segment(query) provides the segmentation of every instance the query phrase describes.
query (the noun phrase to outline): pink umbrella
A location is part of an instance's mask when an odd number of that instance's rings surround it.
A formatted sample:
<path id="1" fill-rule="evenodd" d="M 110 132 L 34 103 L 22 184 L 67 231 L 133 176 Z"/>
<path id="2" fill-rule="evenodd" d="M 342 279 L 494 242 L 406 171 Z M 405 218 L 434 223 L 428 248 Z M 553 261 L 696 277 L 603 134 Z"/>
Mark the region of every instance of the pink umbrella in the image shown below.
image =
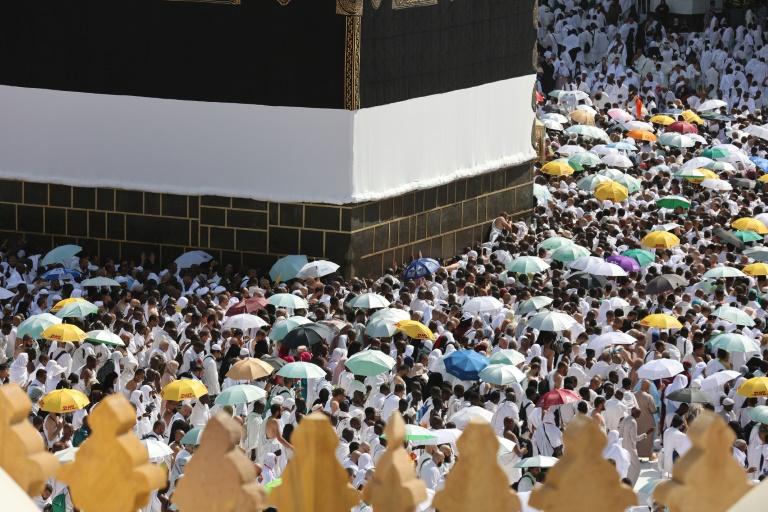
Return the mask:
<path id="1" fill-rule="evenodd" d="M 638 262 L 634 259 L 626 256 L 620 255 L 612 255 L 606 259 L 606 261 L 612 263 L 616 264 L 626 271 L 629 272 L 639 272 L 641 268 Z"/>

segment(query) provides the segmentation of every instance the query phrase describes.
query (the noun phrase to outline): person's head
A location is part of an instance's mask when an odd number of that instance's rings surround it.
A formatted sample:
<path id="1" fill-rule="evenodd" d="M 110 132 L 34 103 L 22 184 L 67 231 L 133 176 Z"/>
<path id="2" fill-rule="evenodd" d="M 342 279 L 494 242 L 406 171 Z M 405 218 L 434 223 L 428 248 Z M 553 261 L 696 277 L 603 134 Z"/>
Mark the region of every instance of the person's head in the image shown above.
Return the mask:
<path id="1" fill-rule="evenodd" d="M 2 363 L 1 365 L 0 363 L 0 382 L 4 382 L 5 380 L 9 378 L 10 372 L 10 367 L 11 366 L 6 363 Z"/>
<path id="2" fill-rule="evenodd" d="M 188 404 L 185 404 L 180 407 L 179 413 L 186 419 L 188 419 L 191 415 L 193 411 L 193 410 L 192 406 Z"/>

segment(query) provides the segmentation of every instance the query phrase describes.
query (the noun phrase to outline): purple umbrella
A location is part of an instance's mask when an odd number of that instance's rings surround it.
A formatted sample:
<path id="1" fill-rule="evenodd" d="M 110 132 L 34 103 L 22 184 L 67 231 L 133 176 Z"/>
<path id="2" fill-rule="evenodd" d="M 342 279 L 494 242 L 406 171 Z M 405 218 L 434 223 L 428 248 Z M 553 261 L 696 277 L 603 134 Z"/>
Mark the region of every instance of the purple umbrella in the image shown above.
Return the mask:
<path id="1" fill-rule="evenodd" d="M 616 264 L 626 271 L 629 272 L 638 272 L 642 269 L 638 262 L 634 259 L 626 256 L 620 255 L 612 255 L 606 259 L 606 261 L 612 263 Z"/>

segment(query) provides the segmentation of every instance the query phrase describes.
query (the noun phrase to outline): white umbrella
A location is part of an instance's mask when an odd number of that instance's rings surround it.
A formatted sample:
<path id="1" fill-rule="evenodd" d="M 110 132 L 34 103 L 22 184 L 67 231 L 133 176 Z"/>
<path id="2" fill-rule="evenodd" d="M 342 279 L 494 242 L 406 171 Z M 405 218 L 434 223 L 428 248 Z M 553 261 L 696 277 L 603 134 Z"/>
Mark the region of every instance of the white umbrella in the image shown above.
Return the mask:
<path id="1" fill-rule="evenodd" d="M 487 312 L 493 312 L 500 311 L 503 307 L 503 303 L 493 297 L 487 296 L 480 297 L 476 297 L 467 302 L 462 309 L 463 311 L 475 314 L 479 314 Z"/>
<path id="2" fill-rule="evenodd" d="M 184 253 L 175 260 L 175 262 L 180 269 L 189 268 L 195 265 L 199 265 L 213 259 L 211 255 L 201 250 L 195 250 Z"/>
<path id="3" fill-rule="evenodd" d="M 585 105 L 578 105 L 575 110 L 582 110 L 587 112 L 594 116 L 598 113 L 593 107 L 583 104 Z"/>
<path id="4" fill-rule="evenodd" d="M 591 151 L 598 155 L 619 154 L 619 150 L 615 148 L 609 148 L 604 144 L 600 144 L 592 147 Z"/>
<path id="5" fill-rule="evenodd" d="M 689 133 L 684 135 L 686 137 L 690 139 L 694 142 L 698 142 L 703 144 L 707 144 L 707 140 L 705 138 L 698 134 L 693 133 Z"/>
<path id="6" fill-rule="evenodd" d="M 397 329 L 394 324 L 404 320 L 410 319 L 410 315 L 406 311 L 397 309 L 391 309 L 387 308 L 377 312 L 371 316 L 366 326 L 365 333 L 372 337 L 391 337 Z"/>
<path id="7" fill-rule="evenodd" d="M 733 188 L 727 181 L 716 179 L 709 178 L 702 181 L 701 184 L 702 187 L 718 191 L 731 191 Z"/>
<path id="8" fill-rule="evenodd" d="M 573 90 L 571 91 L 564 91 L 560 94 L 558 99 L 561 101 L 568 101 L 576 103 L 581 100 L 584 100 L 589 98 L 588 94 L 583 91 L 579 90 Z M 566 37 L 566 42 L 568 39 Z"/>
<path id="9" fill-rule="evenodd" d="M 553 121 L 560 124 L 565 124 L 571 121 L 566 117 L 561 114 L 557 113 L 548 113 L 541 116 L 541 120 L 546 120 Z"/>
<path id="10" fill-rule="evenodd" d="M 516 446 L 515 443 L 503 437 L 497 436 L 497 440 L 499 441 L 499 449 L 497 453 L 497 456 L 505 455 L 513 452 Z"/>
<path id="11" fill-rule="evenodd" d="M 622 124 L 628 130 L 641 130 L 645 131 L 654 132 L 655 130 L 652 124 L 640 121 L 630 121 Z"/>
<path id="12" fill-rule="evenodd" d="M 741 372 L 730 370 L 723 370 L 707 377 L 701 381 L 701 390 L 712 389 L 720 387 L 734 379 L 741 376 Z"/>
<path id="13" fill-rule="evenodd" d="M 332 262 L 325 260 L 319 260 L 308 263 L 302 267 L 297 275 L 297 278 L 304 279 L 307 277 L 311 277 L 318 278 L 327 275 L 332 274 L 338 270 L 340 266 Z"/>
<path id="14" fill-rule="evenodd" d="M 121 287 L 120 283 L 112 279 L 101 277 L 94 278 L 85 280 L 80 284 L 84 287 L 99 287 L 103 286 L 116 287 Z"/>
<path id="15" fill-rule="evenodd" d="M 569 155 L 577 153 L 586 152 L 586 151 L 583 147 L 574 145 L 565 145 L 557 149 L 556 152 L 565 155 Z"/>
<path id="16" fill-rule="evenodd" d="M 606 177 L 612 180 L 616 180 L 619 178 L 626 176 L 623 172 L 617 169 L 609 168 L 599 170 L 598 175 Z"/>
<path id="17" fill-rule="evenodd" d="M 608 262 L 603 261 L 587 266 L 584 271 L 593 275 L 612 277 L 628 276 L 628 273 L 618 265 Z"/>
<path id="18" fill-rule="evenodd" d="M 11 298 L 15 296 L 16 294 L 4 288 L 0 288 L 0 300 L 6 300 Z"/>
<path id="19" fill-rule="evenodd" d="M 751 125 L 744 129 L 744 132 L 748 133 L 755 136 L 768 141 L 768 128 L 763 126 Z"/>
<path id="20" fill-rule="evenodd" d="M 585 271 L 588 266 L 599 264 L 606 262 L 602 259 L 597 257 L 591 256 L 586 256 L 575 260 L 570 264 L 570 268 L 578 270 Z"/>
<path id="21" fill-rule="evenodd" d="M 612 345 L 629 345 L 634 344 L 637 340 L 631 336 L 620 331 L 615 331 L 603 334 L 594 338 L 587 343 L 587 348 L 593 350 L 597 353 L 599 353 L 606 347 Z"/>
<path id="22" fill-rule="evenodd" d="M 651 231 L 670 231 L 677 228 L 682 227 L 678 224 L 674 223 L 664 223 L 666 224 L 661 224 L 653 227 Z"/>
<path id="23" fill-rule="evenodd" d="M 601 160 L 604 164 L 621 168 L 628 168 L 633 166 L 632 161 L 627 157 L 623 155 L 619 154 L 609 154 L 602 157 Z"/>
<path id="24" fill-rule="evenodd" d="M 93 330 L 86 333 L 89 340 L 94 341 L 99 341 L 105 344 L 116 346 L 125 346 L 125 344 L 119 336 L 107 330 Z"/>
<path id="25" fill-rule="evenodd" d="M 451 416 L 448 420 L 449 421 L 454 423 L 458 429 L 463 430 L 470 421 L 474 418 L 481 418 L 490 423 L 493 417 L 493 413 L 481 407 L 475 406 L 471 406 L 460 410 Z"/>
<path id="26" fill-rule="evenodd" d="M 637 373 L 639 377 L 644 379 L 655 380 L 673 377 L 684 371 L 684 367 L 680 362 L 670 359 L 657 359 L 649 362 L 640 367 Z"/>
<path id="27" fill-rule="evenodd" d="M 240 314 L 227 317 L 222 326 L 222 327 L 232 329 L 239 329 L 244 331 L 253 328 L 260 328 L 269 325 L 263 319 L 255 315 L 246 313 L 244 314 Z"/>
<path id="28" fill-rule="evenodd" d="M 74 462 L 76 455 L 79 450 L 79 447 L 71 447 L 59 451 L 54 454 L 58 461 L 63 464 L 70 463 Z"/>
<path id="29" fill-rule="evenodd" d="M 563 131 L 564 129 L 563 125 L 562 124 L 555 121 L 548 119 L 542 120 L 542 121 L 546 129 L 550 130 L 559 131 Z"/>
<path id="30" fill-rule="evenodd" d="M 155 459 L 160 459 L 169 456 L 173 455 L 172 449 L 166 444 L 153 439 L 145 439 L 141 441 L 147 449 L 150 460 Z"/>
<path id="31" fill-rule="evenodd" d="M 616 108 L 608 110 L 607 114 L 615 121 L 621 123 L 626 123 L 634 120 L 633 116 L 624 110 Z"/>
<path id="32" fill-rule="evenodd" d="M 385 308 L 389 307 L 390 303 L 384 296 L 373 293 L 366 293 L 354 298 L 348 303 L 349 307 L 364 309 L 370 309 Z"/>
<path id="33" fill-rule="evenodd" d="M 727 107 L 728 104 L 725 101 L 717 99 L 712 99 L 704 102 L 700 104 L 697 108 L 698 111 L 701 112 L 719 109 L 719 108 L 723 107 Z"/>
<path id="34" fill-rule="evenodd" d="M 576 320 L 567 314 L 555 311 L 544 311 L 546 312 L 539 313 L 530 318 L 527 323 L 527 327 L 543 331 L 557 332 L 569 329 L 569 328 L 578 323 Z"/>
<path id="35" fill-rule="evenodd" d="M 630 305 L 627 301 L 619 297 L 613 297 L 607 300 L 607 301 L 613 309 L 624 308 L 629 307 Z"/>
<path id="36" fill-rule="evenodd" d="M 463 431 L 458 429 L 441 429 L 437 430 L 431 430 L 429 431 L 437 437 L 421 441 L 420 444 L 427 445 L 438 445 L 451 443 L 455 443 L 463 433 Z"/>
<path id="37" fill-rule="evenodd" d="M 684 170 L 700 168 L 704 167 L 709 164 L 713 162 L 713 160 L 705 157 L 696 157 L 686 162 L 681 166 L 680 170 Z"/>

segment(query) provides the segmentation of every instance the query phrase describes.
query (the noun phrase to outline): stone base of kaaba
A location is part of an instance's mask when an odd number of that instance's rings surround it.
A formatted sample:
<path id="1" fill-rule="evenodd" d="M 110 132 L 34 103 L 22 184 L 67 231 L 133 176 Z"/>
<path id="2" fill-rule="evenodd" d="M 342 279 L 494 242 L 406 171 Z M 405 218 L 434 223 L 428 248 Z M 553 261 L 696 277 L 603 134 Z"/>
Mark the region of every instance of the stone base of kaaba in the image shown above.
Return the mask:
<path id="1" fill-rule="evenodd" d="M 532 167 L 529 163 L 378 201 L 346 205 L 279 203 L 213 196 L 189 196 L 105 188 L 90 188 L 0 179 L 0 236 L 7 238 L 22 234 L 33 249 L 44 252 L 55 246 L 72 243 L 82 246 L 85 254 L 97 254 L 104 258 L 138 259 L 141 253 L 155 253 L 164 265 L 189 249 L 205 249 L 220 262 L 266 268 L 280 255 L 299 254 L 331 260 L 342 265 L 343 276 L 378 277 L 396 261 L 400 264 L 421 251 L 424 257 L 449 258 L 467 246 L 487 239 L 491 221 L 503 210 L 518 218 L 529 218 L 533 211 Z"/>

